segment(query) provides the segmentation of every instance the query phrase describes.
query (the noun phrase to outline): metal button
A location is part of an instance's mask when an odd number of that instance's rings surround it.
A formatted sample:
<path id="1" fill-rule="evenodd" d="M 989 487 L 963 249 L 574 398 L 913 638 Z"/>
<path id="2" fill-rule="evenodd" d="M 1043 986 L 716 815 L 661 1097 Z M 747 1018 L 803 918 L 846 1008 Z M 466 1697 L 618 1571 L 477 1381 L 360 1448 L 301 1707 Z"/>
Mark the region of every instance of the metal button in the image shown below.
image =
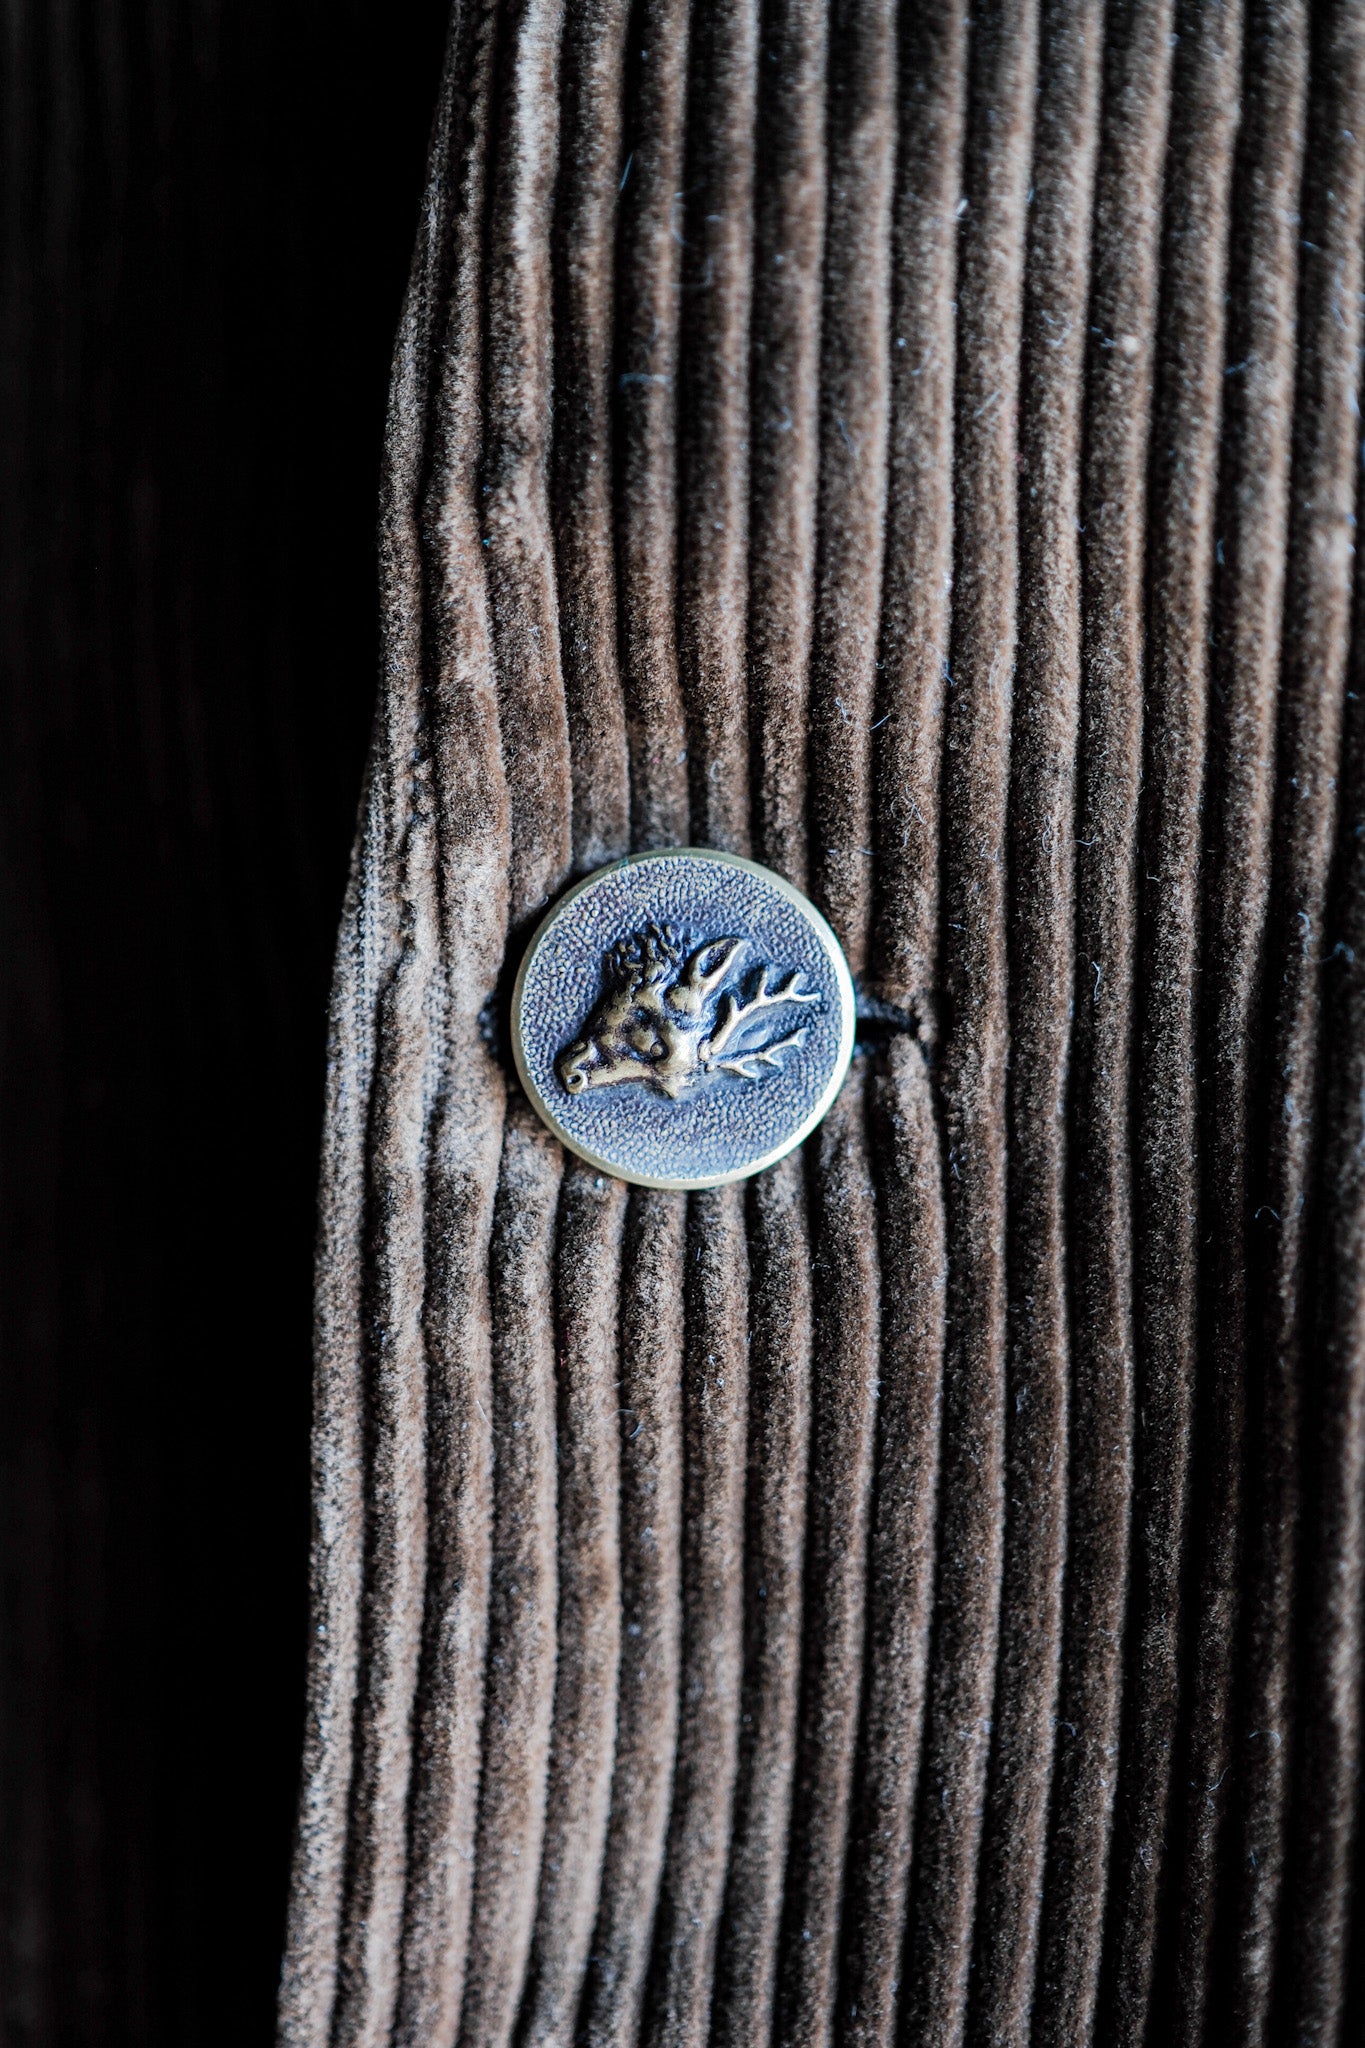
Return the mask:
<path id="1" fill-rule="evenodd" d="M 837 1095 L 852 1054 L 855 996 L 844 955 L 828 923 L 798 889 L 754 862 L 705 849 L 681 848 L 626 858 L 600 870 L 570 890 L 539 925 L 522 962 L 512 998 L 512 1031 L 516 1067 L 533 1106 L 565 1145 L 599 1169 L 637 1185 L 677 1189 L 710 1187 L 743 1178 L 775 1162 L 812 1132 Z"/>

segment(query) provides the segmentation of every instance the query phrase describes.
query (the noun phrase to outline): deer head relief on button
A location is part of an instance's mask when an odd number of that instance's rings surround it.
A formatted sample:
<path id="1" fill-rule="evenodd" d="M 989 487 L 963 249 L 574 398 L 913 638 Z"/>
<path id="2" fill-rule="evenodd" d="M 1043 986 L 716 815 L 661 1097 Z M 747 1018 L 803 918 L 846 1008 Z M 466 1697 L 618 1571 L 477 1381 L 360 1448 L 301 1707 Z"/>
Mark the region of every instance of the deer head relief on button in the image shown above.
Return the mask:
<path id="1" fill-rule="evenodd" d="M 756 1019 L 773 1011 L 823 1003 L 821 990 L 803 988 L 801 972 L 793 970 L 770 987 L 771 965 L 745 961 L 753 950 L 749 940 L 733 934 L 707 939 L 689 949 L 675 927 L 653 924 L 614 943 L 604 959 L 601 996 L 579 1035 L 560 1053 L 555 1070 L 568 1093 L 623 1083 L 644 1084 L 675 1100 L 687 1089 L 725 1076 L 751 1081 L 783 1068 L 783 1055 L 798 1050 L 806 1040 L 805 1024 L 765 1032 Z"/>
<path id="2" fill-rule="evenodd" d="M 704 849 L 679 849 L 620 860 L 570 889 L 543 921 L 524 957 L 513 994 L 512 1036 L 518 1074 L 535 1109 L 566 1146 L 605 1171 L 641 1185 L 680 1188 L 713 1186 L 758 1171 L 797 1144 L 822 1117 L 840 1086 L 853 1044 L 853 989 L 838 941 L 822 916 L 792 884 L 745 859 Z"/>

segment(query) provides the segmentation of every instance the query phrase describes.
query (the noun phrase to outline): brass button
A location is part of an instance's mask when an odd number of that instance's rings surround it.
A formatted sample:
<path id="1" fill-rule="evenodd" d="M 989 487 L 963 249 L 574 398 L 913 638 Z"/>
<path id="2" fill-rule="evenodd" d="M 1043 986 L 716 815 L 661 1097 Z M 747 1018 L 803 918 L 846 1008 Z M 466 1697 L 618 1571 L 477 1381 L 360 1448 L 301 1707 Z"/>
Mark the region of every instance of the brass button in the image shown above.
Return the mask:
<path id="1" fill-rule="evenodd" d="M 751 861 L 706 849 L 684 848 L 626 857 L 572 887 L 544 919 L 528 946 L 513 989 L 512 1030 L 516 1067 L 531 1103 L 564 1145 L 608 1174 L 639 1185 L 680 1190 L 720 1185 L 759 1172 L 801 1142 L 821 1120 L 839 1091 L 853 1048 L 855 1005 L 849 969 L 833 930 L 807 898 L 782 878 Z"/>

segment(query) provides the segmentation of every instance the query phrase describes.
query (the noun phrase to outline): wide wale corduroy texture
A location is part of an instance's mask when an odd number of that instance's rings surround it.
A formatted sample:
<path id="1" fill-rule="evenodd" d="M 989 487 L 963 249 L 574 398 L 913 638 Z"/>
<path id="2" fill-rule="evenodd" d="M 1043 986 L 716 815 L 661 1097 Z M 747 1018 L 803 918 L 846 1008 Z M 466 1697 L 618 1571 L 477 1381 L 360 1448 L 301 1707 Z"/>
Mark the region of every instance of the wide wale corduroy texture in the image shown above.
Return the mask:
<path id="1" fill-rule="evenodd" d="M 1365 594 L 1354 568 L 1365 182 L 1365 7 L 1360 0 L 1056 0 L 891 6 L 888 0 L 464 0 L 456 8 L 393 387 L 381 518 L 385 672 L 335 984 L 318 1289 L 313 1647 L 303 1797 L 280 2025 L 285 2048 L 683 2048 L 692 2044 L 1332 2044 L 1361 2020 L 1349 1959 L 1359 1789 L 1365 1456 Z M 501 1005 L 530 923 L 569 878 L 629 849 L 690 842 L 750 853 L 811 890 L 841 936 L 861 989 L 862 1043 L 842 1098 L 803 1152 L 747 1186 L 682 1197 L 625 1189 L 560 1154 L 507 1077 Z"/>

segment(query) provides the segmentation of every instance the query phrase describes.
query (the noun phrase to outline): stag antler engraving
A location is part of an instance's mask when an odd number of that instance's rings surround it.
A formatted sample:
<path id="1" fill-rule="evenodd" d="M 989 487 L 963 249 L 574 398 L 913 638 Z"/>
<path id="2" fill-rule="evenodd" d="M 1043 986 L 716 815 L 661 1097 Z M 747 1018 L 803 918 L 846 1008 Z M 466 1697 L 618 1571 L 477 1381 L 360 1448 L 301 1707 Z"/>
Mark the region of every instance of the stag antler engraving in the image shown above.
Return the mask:
<path id="1" fill-rule="evenodd" d="M 799 988 L 800 974 L 794 970 L 777 987 L 769 987 L 770 966 L 761 963 L 749 993 L 723 988 L 749 942 L 729 935 L 704 941 L 689 952 L 676 928 L 653 923 L 610 948 L 603 962 L 603 994 L 579 1036 L 560 1053 L 555 1068 L 569 1094 L 623 1082 L 645 1082 L 673 1100 L 690 1087 L 723 1074 L 756 1081 L 767 1070 L 782 1070 L 782 1055 L 804 1044 L 805 1026 L 756 1044 L 742 1042 L 746 1026 L 763 1010 L 799 1004 L 821 1004 L 821 992 Z"/>

